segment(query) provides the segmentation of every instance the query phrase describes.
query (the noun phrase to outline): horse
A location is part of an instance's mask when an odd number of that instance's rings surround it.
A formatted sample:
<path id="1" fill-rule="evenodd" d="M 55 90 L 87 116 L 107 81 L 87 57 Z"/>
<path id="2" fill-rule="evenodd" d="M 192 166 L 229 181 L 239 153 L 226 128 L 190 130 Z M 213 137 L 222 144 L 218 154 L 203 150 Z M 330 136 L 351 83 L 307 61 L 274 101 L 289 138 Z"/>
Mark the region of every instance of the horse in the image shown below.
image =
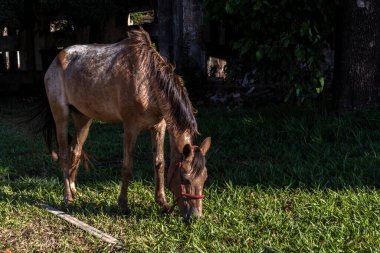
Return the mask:
<path id="1" fill-rule="evenodd" d="M 199 146 L 194 144 L 195 137 L 199 134 L 195 117 L 195 113 L 182 78 L 176 74 L 174 66 L 158 53 L 152 44 L 149 34 L 141 28 L 129 32 L 124 40 L 111 44 L 73 45 L 60 51 L 51 64 L 45 74 L 44 80 L 46 95 L 44 110 L 46 115 L 39 117 L 40 128 L 52 157 L 59 160 L 59 165 L 62 171 L 65 189 L 64 198 L 68 206 L 73 203 L 77 190 L 75 184 L 76 177 L 82 154 L 82 147 L 88 135 L 93 118 L 103 122 L 119 122 L 123 124 L 124 132 L 124 143 L 121 190 L 118 199 L 118 204 L 122 212 L 130 212 L 127 193 L 132 174 L 133 153 L 136 140 L 141 131 L 149 129 L 151 133 L 155 178 L 155 202 L 165 210 L 170 212 L 177 204 L 184 219 L 202 216 L 203 189 L 207 176 L 206 160 L 205 156 L 211 145 L 211 138 L 207 137 Z M 169 135 L 170 151 L 170 163 L 168 168 L 167 185 L 174 198 L 174 205 L 168 205 L 164 190 L 165 165 L 164 158 L 164 137 L 167 129 Z M 71 118 L 75 128 L 75 135 L 69 139 L 68 126 Z M 55 138 L 58 148 L 58 155 L 53 146 Z"/>

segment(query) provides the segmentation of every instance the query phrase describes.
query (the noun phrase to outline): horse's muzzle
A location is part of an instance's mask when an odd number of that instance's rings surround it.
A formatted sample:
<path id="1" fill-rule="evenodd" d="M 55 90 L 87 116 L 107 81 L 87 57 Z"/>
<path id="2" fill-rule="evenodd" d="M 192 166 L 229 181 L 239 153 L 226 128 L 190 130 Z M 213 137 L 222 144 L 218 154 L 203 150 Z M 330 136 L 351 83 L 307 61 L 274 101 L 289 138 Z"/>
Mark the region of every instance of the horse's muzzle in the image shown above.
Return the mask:
<path id="1" fill-rule="evenodd" d="M 182 211 L 182 216 L 184 219 L 184 220 L 188 222 L 189 221 L 194 219 L 201 218 L 202 216 L 202 211 L 200 211 L 196 208 L 189 205 L 185 205 L 184 209 Z"/>

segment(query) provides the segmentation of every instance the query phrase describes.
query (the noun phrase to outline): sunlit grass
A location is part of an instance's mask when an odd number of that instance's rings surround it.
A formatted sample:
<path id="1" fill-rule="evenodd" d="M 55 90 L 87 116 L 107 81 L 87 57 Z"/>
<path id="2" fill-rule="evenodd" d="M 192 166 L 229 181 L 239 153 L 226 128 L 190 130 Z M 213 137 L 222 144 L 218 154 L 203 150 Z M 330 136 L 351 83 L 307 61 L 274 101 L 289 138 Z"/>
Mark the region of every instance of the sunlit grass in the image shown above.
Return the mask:
<path id="1" fill-rule="evenodd" d="M 8 248 L 15 252 L 33 251 L 50 252 L 106 252 L 113 250 L 110 246 L 37 207 L 36 203 L 42 202 L 66 211 L 77 218 L 120 239 L 126 251 L 139 252 L 268 252 L 367 252 L 380 250 L 380 135 L 380 112 L 365 112 L 336 116 L 319 117 L 309 112 L 275 107 L 259 111 L 249 110 L 201 109 L 198 115 L 199 128 L 202 134 L 198 141 L 212 135 L 212 146 L 208 155 L 209 178 L 206 185 L 204 206 L 205 218 L 189 225 L 185 224 L 176 212 L 173 216 L 163 214 L 154 202 L 154 189 L 152 159 L 149 133 L 145 133 L 139 138 L 135 154 L 134 178 L 130 188 L 129 196 L 132 210 L 129 216 L 120 215 L 116 204 L 119 191 L 120 165 L 122 150 L 122 129 L 120 125 L 96 123 L 92 127 L 86 148 L 102 165 L 88 172 L 81 170 L 78 176 L 78 188 L 80 194 L 71 210 L 66 210 L 63 204 L 63 186 L 59 166 L 49 159 L 40 137 L 27 136 L 0 119 L 0 252 Z"/>

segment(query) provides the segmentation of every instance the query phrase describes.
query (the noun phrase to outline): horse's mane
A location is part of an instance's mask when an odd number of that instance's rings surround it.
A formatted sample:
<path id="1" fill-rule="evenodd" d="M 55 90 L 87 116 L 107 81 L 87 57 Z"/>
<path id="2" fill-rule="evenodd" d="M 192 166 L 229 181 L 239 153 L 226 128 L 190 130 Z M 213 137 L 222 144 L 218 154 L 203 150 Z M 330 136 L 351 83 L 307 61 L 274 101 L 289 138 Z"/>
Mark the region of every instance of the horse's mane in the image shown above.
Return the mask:
<path id="1" fill-rule="evenodd" d="M 152 80 L 156 80 L 156 82 L 152 82 L 152 90 L 154 94 L 154 98 L 157 102 L 169 127 L 177 130 L 180 132 L 190 131 L 191 136 L 198 133 L 196 120 L 194 114 L 194 109 L 191 103 L 182 78 L 174 72 L 174 66 L 165 59 L 152 47 L 152 43 L 149 34 L 141 28 L 129 32 L 127 40 L 128 54 L 134 54 L 138 63 L 137 64 L 139 70 L 146 74 L 148 79 Z"/>
<path id="2" fill-rule="evenodd" d="M 199 147 L 196 147 L 194 151 L 194 157 L 192 161 L 192 166 L 193 170 L 191 173 L 192 175 L 196 175 L 200 173 L 205 167 L 206 161 L 205 157 L 202 155 Z"/>

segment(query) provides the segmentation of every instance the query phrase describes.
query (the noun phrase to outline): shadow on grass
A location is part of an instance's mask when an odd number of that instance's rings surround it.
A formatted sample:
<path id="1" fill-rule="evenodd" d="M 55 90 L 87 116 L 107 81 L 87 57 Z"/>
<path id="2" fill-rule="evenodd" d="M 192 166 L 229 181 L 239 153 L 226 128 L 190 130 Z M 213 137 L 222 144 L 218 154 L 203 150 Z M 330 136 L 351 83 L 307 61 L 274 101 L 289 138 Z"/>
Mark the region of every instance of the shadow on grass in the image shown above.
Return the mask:
<path id="1" fill-rule="evenodd" d="M 209 178 L 205 186 L 211 185 L 224 188 L 226 181 L 237 187 L 246 186 L 303 188 L 308 189 L 319 188 L 340 189 L 349 187 L 356 188 L 380 188 L 380 123 L 380 112 L 361 112 L 343 115 L 317 116 L 310 112 L 297 109 L 285 109 L 276 107 L 260 111 L 248 110 L 234 110 L 215 108 L 201 109 L 198 115 L 199 128 L 203 134 L 198 143 L 206 136 L 212 136 L 212 145 L 207 158 L 207 163 Z M 63 188 L 62 176 L 57 164 L 50 161 L 40 137 L 28 136 L 6 123 L 0 122 L 0 181 L 8 185 L 27 177 L 31 177 L 58 182 L 59 187 Z M 120 124 L 106 124 L 95 122 L 92 127 L 85 149 L 103 165 L 87 173 L 81 169 L 78 176 L 79 186 L 98 185 L 120 181 L 122 153 L 123 146 L 122 141 L 123 130 Z M 152 160 L 150 136 L 146 131 L 139 138 L 135 149 L 134 166 L 134 180 L 153 183 L 154 175 Z M 88 207 L 91 213 L 105 210 L 112 215 L 119 215 L 116 203 L 117 193 L 113 193 L 113 202 L 103 202 L 97 203 L 86 199 L 71 211 L 87 213 Z M 132 213 L 135 217 L 145 218 L 155 207 L 143 209 L 137 206 Z M 30 183 L 26 186 L 15 186 L 21 193 L 25 190 L 38 191 L 41 186 Z M 33 204 L 40 199 L 29 199 L 27 194 L 18 198 L 26 203 Z M 1 193 L 6 201 L 11 201 L 14 196 Z M 168 164 L 169 147 L 166 139 L 166 159 Z M 61 199 L 46 204 L 56 205 L 62 202 Z M 58 186 L 51 190 L 56 191 Z"/>
<path id="2" fill-rule="evenodd" d="M 154 213 L 161 219 L 169 219 L 172 215 L 166 213 L 158 206 L 153 203 L 135 202 L 132 201 L 130 205 L 130 211 L 127 213 L 121 212 L 115 200 L 110 203 L 109 201 L 95 201 L 83 200 L 79 197 L 76 198 L 75 202 L 68 207 L 64 204 L 63 200 L 57 202 L 57 199 L 51 200 L 42 199 L 32 194 L 28 194 L 24 189 L 18 188 L 17 194 L 12 194 L 5 192 L 0 192 L 1 201 L 11 204 L 16 201 L 19 204 L 39 207 L 39 204 L 46 204 L 74 216 L 80 215 L 88 217 L 89 216 L 98 216 L 105 215 L 110 218 L 131 219 L 137 221 L 147 220 L 151 219 Z M 30 183 L 28 186 L 28 191 L 33 191 L 33 187 Z M 176 211 L 174 214 L 179 215 Z"/>

